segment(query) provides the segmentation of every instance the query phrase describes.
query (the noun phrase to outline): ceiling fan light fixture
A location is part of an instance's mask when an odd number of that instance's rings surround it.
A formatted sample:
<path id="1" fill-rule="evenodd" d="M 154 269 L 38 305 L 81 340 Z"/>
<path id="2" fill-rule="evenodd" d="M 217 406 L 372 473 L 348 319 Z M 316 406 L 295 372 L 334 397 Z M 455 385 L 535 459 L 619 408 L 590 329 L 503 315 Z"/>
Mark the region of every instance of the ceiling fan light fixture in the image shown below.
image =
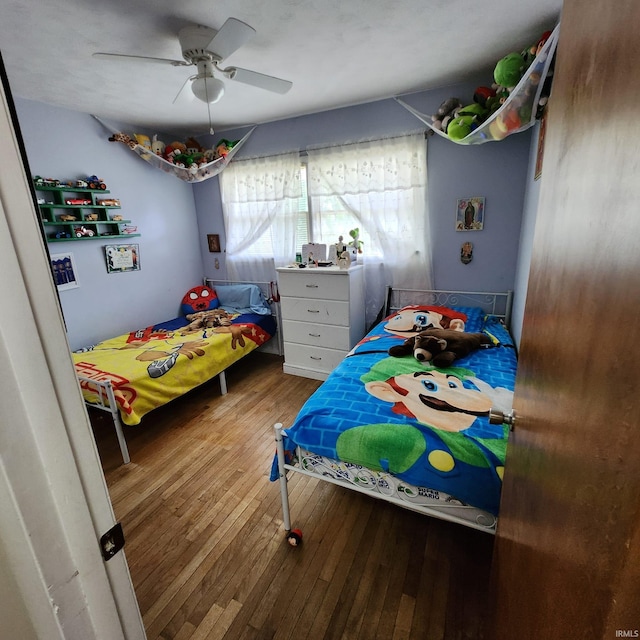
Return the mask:
<path id="1" fill-rule="evenodd" d="M 191 86 L 193 94 L 200 100 L 209 104 L 218 102 L 223 97 L 225 90 L 225 86 L 223 82 L 211 76 L 205 76 L 203 77 L 198 77 L 193 81 Z"/>
<path id="2" fill-rule="evenodd" d="M 223 97 L 225 90 L 225 86 L 222 81 L 214 77 L 212 64 L 208 61 L 202 61 L 198 63 L 198 74 L 191 84 L 191 88 L 194 95 L 200 100 L 210 104 L 218 102 Z"/>

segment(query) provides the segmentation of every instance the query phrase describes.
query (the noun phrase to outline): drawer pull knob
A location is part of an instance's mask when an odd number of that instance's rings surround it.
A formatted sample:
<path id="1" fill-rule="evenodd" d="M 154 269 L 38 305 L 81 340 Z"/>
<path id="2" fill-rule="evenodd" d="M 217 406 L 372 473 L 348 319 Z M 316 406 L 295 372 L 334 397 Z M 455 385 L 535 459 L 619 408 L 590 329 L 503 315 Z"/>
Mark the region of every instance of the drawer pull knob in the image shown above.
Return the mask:
<path id="1" fill-rule="evenodd" d="M 307 334 L 311 337 L 317 338 L 321 337 L 321 334 L 308 333 L 310 334 Z"/>
<path id="2" fill-rule="evenodd" d="M 323 358 L 315 356 L 310 356 L 311 359 L 320 361 Z"/>
<path id="3" fill-rule="evenodd" d="M 317 310 L 313 310 L 310 309 L 306 310 L 310 313 L 318 313 L 321 311 Z"/>
<path id="4" fill-rule="evenodd" d="M 314 284 L 306 284 L 305 286 L 308 288 L 318 288 L 318 285 Z"/>

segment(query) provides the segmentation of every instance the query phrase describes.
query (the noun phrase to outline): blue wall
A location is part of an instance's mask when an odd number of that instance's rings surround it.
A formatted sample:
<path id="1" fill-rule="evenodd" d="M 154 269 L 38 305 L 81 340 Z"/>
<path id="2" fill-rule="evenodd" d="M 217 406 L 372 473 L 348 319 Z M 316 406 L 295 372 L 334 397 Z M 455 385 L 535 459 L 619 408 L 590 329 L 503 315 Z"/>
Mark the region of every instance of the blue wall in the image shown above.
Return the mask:
<path id="1" fill-rule="evenodd" d="M 105 181 L 111 197 L 120 198 L 123 216 L 138 227 L 139 237 L 114 239 L 114 243 L 138 243 L 141 268 L 138 272 L 107 274 L 104 252 L 105 240 L 95 240 L 49 243 L 49 253 L 72 252 L 76 263 L 80 288 L 59 292 L 71 348 L 76 349 L 119 334 L 179 315 L 180 300 L 188 289 L 202 281 L 202 267 L 198 241 L 197 219 L 191 185 L 154 169 L 121 144 L 108 141 L 109 132 L 92 116 L 35 102 L 16 99 L 15 103 L 21 132 L 27 153 L 31 174 L 66 180 L 96 174 Z"/>
<path id="2" fill-rule="evenodd" d="M 513 289 L 514 285 L 531 136 L 528 131 L 501 141 L 472 147 L 457 145 L 437 135 L 428 138 L 428 159 L 429 203 L 433 253 L 434 279 L 436 288 L 497 291 Z M 308 146 L 324 146 L 424 130 L 426 126 L 393 99 L 336 110 L 260 125 L 237 154 L 237 158 L 268 155 L 294 150 L 304 151 Z M 217 178 L 194 185 L 205 271 L 207 275 L 221 277 L 225 275 L 224 254 L 209 254 L 206 245 L 206 233 L 219 233 L 224 247 L 224 231 L 218 182 Z M 485 228 L 480 232 L 455 232 L 456 199 L 483 195 L 486 199 Z M 462 97 L 471 96 L 476 84 L 466 84 L 408 96 L 404 100 L 423 113 L 432 113 L 444 99 L 456 95 Z M 473 262 L 465 266 L 460 260 L 460 247 L 466 240 L 474 244 Z M 224 137 L 235 139 L 242 137 L 247 130 L 224 132 Z M 215 258 L 220 262 L 220 270 L 215 269 Z"/>
<path id="3" fill-rule="evenodd" d="M 137 225 L 141 236 L 130 241 L 140 245 L 141 272 L 107 275 L 103 246 L 108 243 L 102 240 L 49 244 L 50 252 L 72 251 L 77 262 L 80 287 L 60 293 L 71 347 L 75 349 L 102 339 L 178 315 L 181 296 L 204 276 L 226 278 L 224 254 L 208 253 L 206 234 L 219 233 L 223 250 L 225 242 L 218 177 L 192 185 L 150 167 L 123 145 L 107 142 L 109 132 L 90 115 L 18 99 L 15 104 L 32 174 L 67 179 L 95 173 L 105 180 L 112 196 L 121 199 L 123 215 Z M 428 177 L 435 288 L 498 291 L 515 288 L 517 270 L 520 282 L 529 268 L 526 262 L 518 266 L 518 253 L 526 188 L 529 178 L 531 132 L 525 132 L 502 141 L 473 147 L 460 146 L 434 135 L 428 138 Z M 426 130 L 422 123 L 393 99 L 259 125 L 236 157 L 252 157 Z M 486 199 L 485 227 L 481 232 L 455 232 L 456 199 L 483 195 Z M 405 101 L 424 113 L 432 113 L 444 99 L 454 95 L 464 100 L 472 95 L 477 82 L 406 96 Z M 218 132 L 214 138 L 200 137 L 202 145 L 209 146 L 219 137 L 234 139 L 246 134 L 246 130 Z M 474 244 L 473 262 L 465 266 L 460 262 L 460 246 L 468 240 Z M 131 134 L 132 130 L 123 123 L 119 128 Z"/>
<path id="4" fill-rule="evenodd" d="M 520 346 L 521 331 L 527 292 L 529 273 L 540 190 L 541 179 L 535 181 L 535 174 L 540 128 L 537 123 L 533 130 L 531 144 L 522 222 L 515 279 L 512 328 L 512 334 L 517 345 Z"/>

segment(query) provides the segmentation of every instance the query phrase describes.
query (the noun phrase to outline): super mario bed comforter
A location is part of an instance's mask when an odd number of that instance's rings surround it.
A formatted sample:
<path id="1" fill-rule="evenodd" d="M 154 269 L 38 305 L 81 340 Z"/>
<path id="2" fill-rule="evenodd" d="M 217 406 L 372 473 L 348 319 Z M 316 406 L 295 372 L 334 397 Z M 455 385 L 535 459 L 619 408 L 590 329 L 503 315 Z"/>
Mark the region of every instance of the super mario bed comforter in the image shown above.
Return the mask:
<path id="1" fill-rule="evenodd" d="M 189 322 L 184 316 L 107 340 L 72 354 L 77 374 L 95 380 L 111 380 L 122 421 L 129 425 L 138 425 L 145 414 L 209 380 L 264 343 L 276 333 L 275 321 L 271 315 L 245 314 L 232 313 L 231 326 L 219 326 L 193 331 L 184 331 Z M 80 381 L 84 399 L 90 403 L 96 400 L 95 385 Z"/>
<path id="2" fill-rule="evenodd" d="M 449 494 L 459 501 L 497 515 L 498 511 L 509 427 L 489 424 L 488 413 L 491 407 L 505 411 L 511 408 L 517 361 L 511 337 L 501 322 L 476 308 L 405 307 L 384 320 L 361 341 L 303 406 L 294 424 L 285 431 L 285 447 L 292 450 L 296 444 L 315 454 L 390 473 L 417 487 L 425 487 Z M 390 357 L 387 350 L 424 327 L 450 325 L 471 332 L 486 332 L 493 345 L 476 351 L 442 370 L 420 362 L 412 356 Z"/>

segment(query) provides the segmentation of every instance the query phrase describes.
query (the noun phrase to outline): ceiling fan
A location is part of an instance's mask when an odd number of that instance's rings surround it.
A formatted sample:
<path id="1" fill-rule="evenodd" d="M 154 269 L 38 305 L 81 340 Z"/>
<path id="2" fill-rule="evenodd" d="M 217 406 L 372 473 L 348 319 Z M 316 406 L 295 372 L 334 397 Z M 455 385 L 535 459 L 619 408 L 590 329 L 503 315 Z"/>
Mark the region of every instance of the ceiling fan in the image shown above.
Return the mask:
<path id="1" fill-rule="evenodd" d="M 175 66 L 196 66 L 197 74 L 188 77 L 176 96 L 174 103 L 188 82 L 191 82 L 191 89 L 195 97 L 209 105 L 218 102 L 225 93 L 225 83 L 217 77 L 214 72 L 227 79 L 281 94 L 286 93 L 292 86 L 291 82 L 276 77 L 237 67 L 221 68 L 221 62 L 247 42 L 257 32 L 251 26 L 234 18 L 228 18 L 219 30 L 199 25 L 184 26 L 177 34 L 184 60 L 177 60 L 155 57 L 102 52 L 97 52 L 92 55 L 97 58 L 126 59 Z M 211 126 L 210 111 L 208 120 Z"/>

